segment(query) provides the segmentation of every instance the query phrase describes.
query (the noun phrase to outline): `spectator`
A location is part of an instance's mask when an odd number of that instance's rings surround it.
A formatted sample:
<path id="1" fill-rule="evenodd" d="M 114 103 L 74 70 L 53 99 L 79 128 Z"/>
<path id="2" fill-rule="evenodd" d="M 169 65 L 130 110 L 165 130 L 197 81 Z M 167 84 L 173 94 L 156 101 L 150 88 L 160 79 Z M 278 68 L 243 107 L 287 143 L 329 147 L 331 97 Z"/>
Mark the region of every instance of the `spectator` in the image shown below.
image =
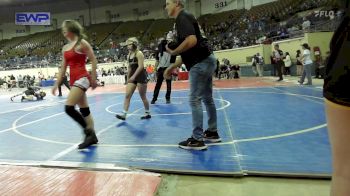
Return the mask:
<path id="1" fill-rule="evenodd" d="M 301 60 L 301 51 L 299 50 L 297 50 L 296 59 L 297 72 L 297 76 L 301 76 L 303 70 L 303 66 Z"/>
<path id="2" fill-rule="evenodd" d="M 220 63 L 219 59 L 217 59 L 217 63 L 215 73 L 215 77 L 218 78 L 219 77 L 219 73 Z"/>
<path id="3" fill-rule="evenodd" d="M 227 59 L 223 59 L 224 64 L 220 66 L 219 76 L 219 80 L 224 76 L 222 75 L 227 76 L 229 72 L 228 68 L 229 62 Z"/>
<path id="4" fill-rule="evenodd" d="M 319 78 L 322 77 L 321 74 L 321 67 L 323 62 L 322 61 L 321 55 L 315 55 L 315 59 L 316 58 L 314 63 L 315 67 L 315 78 Z"/>
<path id="5" fill-rule="evenodd" d="M 257 68 L 258 58 L 257 60 L 257 55 L 254 55 L 252 58 L 252 70 L 255 76 L 258 76 Z"/>
<path id="6" fill-rule="evenodd" d="M 257 70 L 259 77 L 263 77 L 264 69 L 264 58 L 259 54 L 261 53 L 257 53 L 256 57 L 257 63 Z"/>
<path id="7" fill-rule="evenodd" d="M 284 61 L 285 69 L 285 73 L 283 74 L 287 75 L 291 75 L 290 66 L 291 68 L 292 63 L 291 58 L 289 52 L 286 52 L 286 55 L 283 61 Z"/>
<path id="8" fill-rule="evenodd" d="M 236 65 L 233 66 L 231 70 L 233 71 L 233 78 L 235 79 L 239 79 L 240 77 L 240 66 L 236 64 Z"/>
<path id="9" fill-rule="evenodd" d="M 273 55 L 273 59 L 276 64 L 277 71 L 279 79 L 279 80 L 276 81 L 281 81 L 283 80 L 283 76 L 282 72 L 284 63 L 283 62 L 283 51 L 279 49 L 279 45 L 277 43 L 274 47 L 275 51 L 274 49 Z"/>
<path id="10" fill-rule="evenodd" d="M 311 54 L 309 45 L 306 43 L 305 42 L 302 46 L 303 50 L 303 55 L 301 60 L 303 64 L 303 72 L 302 76 L 300 80 L 300 84 L 303 85 L 305 78 L 306 76 L 308 80 L 308 81 L 306 85 L 312 85 L 312 81 L 311 72 L 313 61 L 311 59 Z"/>
<path id="11" fill-rule="evenodd" d="M 308 19 L 304 17 L 303 19 L 302 28 L 304 31 L 305 32 L 309 31 L 310 29 L 311 23 L 309 19 L 308 21 Z"/>

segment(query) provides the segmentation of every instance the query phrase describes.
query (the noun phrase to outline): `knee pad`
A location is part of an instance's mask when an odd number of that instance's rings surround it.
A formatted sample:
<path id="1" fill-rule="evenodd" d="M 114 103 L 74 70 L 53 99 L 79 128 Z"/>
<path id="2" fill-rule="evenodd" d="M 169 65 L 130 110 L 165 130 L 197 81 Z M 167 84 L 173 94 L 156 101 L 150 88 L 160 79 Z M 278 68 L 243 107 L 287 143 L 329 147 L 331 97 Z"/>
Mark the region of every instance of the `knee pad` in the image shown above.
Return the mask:
<path id="1" fill-rule="evenodd" d="M 90 111 L 89 107 L 85 108 L 80 108 L 80 112 L 84 118 L 85 117 L 86 117 L 90 115 Z"/>
<path id="2" fill-rule="evenodd" d="M 65 112 L 69 115 L 70 115 L 75 112 L 75 107 L 73 106 L 66 105 L 65 108 Z"/>

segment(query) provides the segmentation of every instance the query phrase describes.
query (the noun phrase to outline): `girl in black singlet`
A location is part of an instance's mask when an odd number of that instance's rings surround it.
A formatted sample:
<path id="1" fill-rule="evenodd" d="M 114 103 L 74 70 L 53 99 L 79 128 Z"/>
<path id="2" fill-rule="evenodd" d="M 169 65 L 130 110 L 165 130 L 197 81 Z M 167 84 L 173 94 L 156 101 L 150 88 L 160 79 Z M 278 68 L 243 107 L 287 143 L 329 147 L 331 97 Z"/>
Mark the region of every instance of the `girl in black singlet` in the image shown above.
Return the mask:
<path id="1" fill-rule="evenodd" d="M 121 120 L 126 120 L 130 103 L 131 98 L 133 94 L 137 87 L 145 108 L 145 114 L 140 119 L 150 119 L 151 117 L 149 109 L 149 103 L 146 96 L 147 88 L 147 74 L 144 68 L 144 56 L 142 52 L 138 48 L 138 40 L 135 38 L 130 38 L 123 44 L 126 45 L 129 51 L 128 60 L 128 65 L 129 63 L 128 70 L 127 79 L 126 94 L 124 102 L 124 110 L 122 114 L 117 114 L 116 117 Z"/>
<path id="2" fill-rule="evenodd" d="M 130 70 L 129 71 L 128 76 L 133 76 L 139 67 L 138 60 L 136 56 L 135 56 L 132 58 L 131 59 L 129 54 L 128 59 L 128 61 Z M 139 73 L 138 73 L 132 83 L 136 84 L 134 85 L 141 84 L 147 84 L 147 73 L 145 69 L 144 69 Z"/>

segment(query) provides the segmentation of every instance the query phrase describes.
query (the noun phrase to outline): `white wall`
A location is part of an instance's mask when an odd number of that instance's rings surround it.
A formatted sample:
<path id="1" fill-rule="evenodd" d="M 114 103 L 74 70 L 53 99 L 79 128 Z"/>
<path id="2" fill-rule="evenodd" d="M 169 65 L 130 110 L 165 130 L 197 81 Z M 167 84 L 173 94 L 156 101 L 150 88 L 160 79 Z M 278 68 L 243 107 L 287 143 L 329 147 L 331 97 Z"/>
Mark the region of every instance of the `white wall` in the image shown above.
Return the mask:
<path id="1" fill-rule="evenodd" d="M 273 2 L 278 0 L 253 0 L 253 6 L 255 6 L 268 3 Z"/>
<path id="2" fill-rule="evenodd" d="M 236 9 L 241 9 L 245 8 L 246 9 L 250 9 L 251 7 L 276 1 L 278 0 L 201 0 L 201 14 L 203 15 L 205 14 L 216 13 L 233 10 Z"/>
<path id="3" fill-rule="evenodd" d="M 259 5 L 268 3 L 273 2 L 278 0 L 244 0 L 245 2 L 245 7 L 246 9 L 250 9 L 251 7 Z"/>
<path id="4" fill-rule="evenodd" d="M 232 10 L 237 9 L 237 0 L 201 0 L 201 14 L 203 15 L 213 13 L 217 13 Z"/>

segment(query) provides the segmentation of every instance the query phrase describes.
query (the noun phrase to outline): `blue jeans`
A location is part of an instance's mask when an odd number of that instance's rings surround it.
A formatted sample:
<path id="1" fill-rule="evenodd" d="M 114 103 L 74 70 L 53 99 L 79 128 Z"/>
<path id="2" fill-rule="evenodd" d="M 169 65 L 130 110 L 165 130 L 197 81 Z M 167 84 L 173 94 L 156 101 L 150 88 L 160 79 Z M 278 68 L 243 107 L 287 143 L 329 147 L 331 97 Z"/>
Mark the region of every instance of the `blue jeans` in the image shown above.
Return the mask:
<path id="1" fill-rule="evenodd" d="M 195 65 L 191 68 L 189 73 L 190 87 L 190 104 L 192 111 L 192 119 L 193 133 L 192 137 L 199 141 L 203 141 L 203 115 L 202 100 L 206 108 L 208 119 L 208 130 L 213 132 L 217 131 L 217 118 L 216 107 L 213 98 L 213 82 L 212 78 L 216 68 L 216 60 L 214 56 L 215 55 L 211 55 L 199 63 Z"/>
<path id="2" fill-rule="evenodd" d="M 308 83 L 306 84 L 311 85 L 312 85 L 312 65 L 314 64 L 310 63 L 312 64 L 308 64 L 304 65 L 303 69 L 303 73 L 301 78 L 300 83 L 303 84 L 305 80 L 306 77 L 308 81 Z"/>

